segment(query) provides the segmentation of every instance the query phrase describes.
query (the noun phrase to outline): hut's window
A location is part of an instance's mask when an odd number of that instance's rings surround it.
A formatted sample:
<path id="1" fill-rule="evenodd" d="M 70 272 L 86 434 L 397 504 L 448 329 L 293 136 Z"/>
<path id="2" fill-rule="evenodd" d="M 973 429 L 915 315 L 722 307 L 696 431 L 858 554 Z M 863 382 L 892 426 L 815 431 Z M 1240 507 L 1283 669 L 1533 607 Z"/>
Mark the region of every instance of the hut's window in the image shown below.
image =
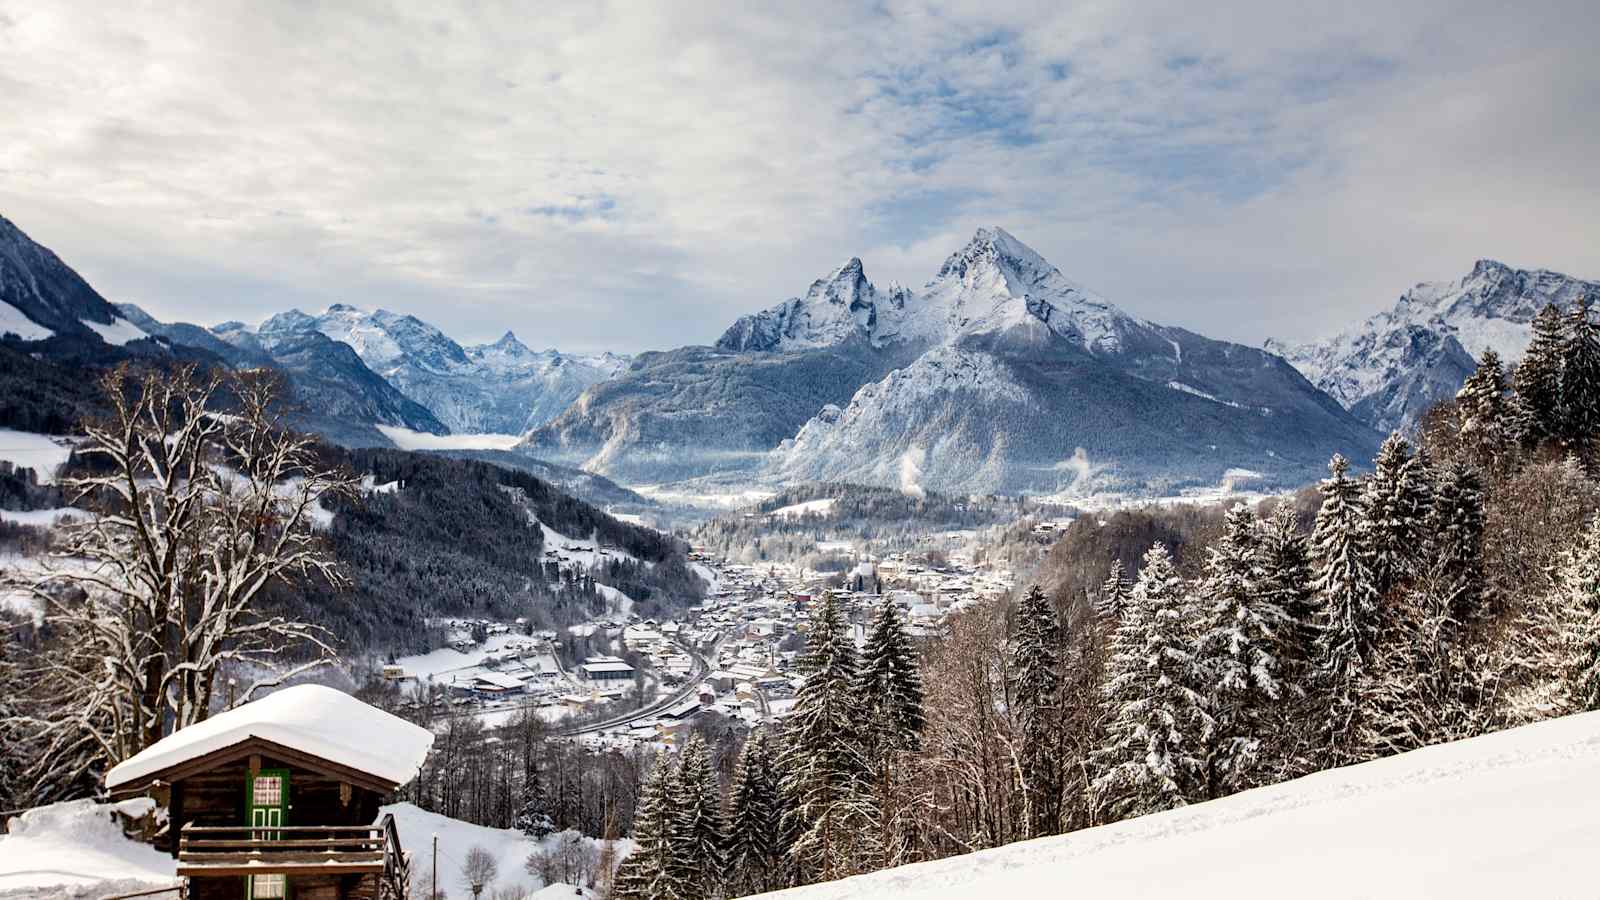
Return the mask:
<path id="1" fill-rule="evenodd" d="M 253 900 L 283 900 L 286 896 L 286 876 L 279 874 L 251 875 L 251 886 L 250 895 Z"/>
<path id="2" fill-rule="evenodd" d="M 271 807 L 280 806 L 282 801 L 282 777 L 274 775 L 260 775 L 253 779 L 253 792 L 252 805 L 260 807 Z"/>

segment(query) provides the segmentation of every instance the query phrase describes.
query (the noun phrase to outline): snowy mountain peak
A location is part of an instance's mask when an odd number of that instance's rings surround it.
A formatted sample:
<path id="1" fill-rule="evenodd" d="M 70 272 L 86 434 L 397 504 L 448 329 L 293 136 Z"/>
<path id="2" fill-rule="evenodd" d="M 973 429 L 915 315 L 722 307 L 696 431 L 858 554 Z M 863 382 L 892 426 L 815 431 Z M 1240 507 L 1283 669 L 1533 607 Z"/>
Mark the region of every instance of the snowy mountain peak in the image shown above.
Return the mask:
<path id="1" fill-rule="evenodd" d="M 1266 348 L 1283 356 L 1308 378 L 1369 424 L 1383 431 L 1410 426 L 1436 399 L 1453 394 L 1485 350 L 1493 349 L 1510 365 L 1520 359 L 1531 335 L 1531 321 L 1547 303 L 1566 308 L 1584 294 L 1600 291 L 1600 283 L 1585 281 L 1545 269 L 1523 270 L 1492 259 L 1478 259 L 1467 274 L 1456 281 L 1419 283 L 1401 295 L 1393 306 L 1332 337 L 1302 345 L 1271 341 Z"/>
<path id="2" fill-rule="evenodd" d="M 716 345 L 719 349 L 738 352 L 753 351 L 792 351 L 834 346 L 859 336 L 875 347 L 882 347 L 899 335 L 900 317 L 911 294 L 898 286 L 888 291 L 879 291 L 866 276 L 862 262 L 857 256 L 812 283 L 803 296 L 792 298 L 762 312 L 740 318 L 719 339 Z"/>
<path id="3" fill-rule="evenodd" d="M 1123 333 L 1146 326 L 1097 295 L 1069 279 L 1034 250 L 1000 227 L 980 228 L 964 248 L 949 257 L 925 290 L 928 309 L 942 311 L 946 341 L 956 341 L 972 335 L 993 334 L 1036 345 L 1061 337 L 1091 352 L 1115 352 L 1123 347 Z"/>

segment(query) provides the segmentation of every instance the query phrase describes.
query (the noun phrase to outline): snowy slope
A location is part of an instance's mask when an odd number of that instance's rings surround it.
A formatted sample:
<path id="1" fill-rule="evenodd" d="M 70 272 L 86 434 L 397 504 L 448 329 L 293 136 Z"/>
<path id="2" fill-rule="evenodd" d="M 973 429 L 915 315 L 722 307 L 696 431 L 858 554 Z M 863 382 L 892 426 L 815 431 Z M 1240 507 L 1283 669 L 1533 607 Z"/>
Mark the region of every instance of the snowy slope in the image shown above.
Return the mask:
<path id="1" fill-rule="evenodd" d="M 38 340 L 55 335 L 68 335 L 120 344 L 146 337 L 142 331 L 118 315 L 116 310 L 80 276 L 51 251 L 37 243 L 4 216 L 0 216 L 0 336 L 11 331 L 26 340 Z"/>
<path id="2" fill-rule="evenodd" d="M 50 898 L 72 896 L 102 896 L 172 884 L 175 880 L 175 862 L 169 855 L 124 837 L 112 813 L 119 806 L 130 811 L 149 800 L 136 800 L 114 806 L 81 800 L 37 808 L 12 819 L 7 834 L 0 834 L 0 898 Z"/>
<path id="3" fill-rule="evenodd" d="M 1593 861 L 1600 834 L 1594 799 L 1600 792 L 1600 713 L 1588 713 L 1332 771 L 1182 809 L 1075 833 L 768 895 L 793 900 L 850 900 L 885 897 L 912 900 L 1057 897 L 1246 898 L 1587 898 L 1598 896 Z"/>
<path id="4" fill-rule="evenodd" d="M 1377 314 L 1339 334 L 1320 341 L 1296 345 L 1268 341 L 1267 348 L 1285 357 L 1312 381 L 1369 424 L 1385 431 L 1412 425 L 1430 404 L 1455 392 L 1485 350 L 1494 349 L 1509 366 L 1519 360 L 1531 335 L 1531 319 L 1549 302 L 1564 308 L 1585 293 L 1600 297 L 1600 285 L 1545 270 L 1520 270 L 1492 260 L 1480 260 L 1466 276 L 1453 282 L 1420 283 L 1403 294 L 1393 308 Z"/>
<path id="5" fill-rule="evenodd" d="M 540 886 L 540 878 L 529 873 L 525 864 L 533 852 L 553 849 L 564 838 L 576 838 L 590 854 L 597 855 L 599 842 L 592 838 L 577 836 L 576 832 L 564 832 L 535 840 L 516 830 L 492 828 L 474 825 L 422 810 L 409 802 L 381 808 L 380 812 L 394 815 L 402 846 L 412 855 L 413 889 L 426 888 L 420 880 L 427 876 L 432 856 L 432 838 L 437 835 L 439 849 L 438 882 L 441 892 L 454 896 L 464 892 L 460 865 L 472 847 L 482 847 L 496 859 L 499 874 L 495 886 L 503 889 L 515 886 L 530 890 Z M 585 896 L 569 886 L 553 884 L 532 896 L 562 898 Z M 631 851 L 632 841 L 622 840 L 618 842 L 617 861 Z"/>
<path id="6" fill-rule="evenodd" d="M 30 320 L 14 305 L 0 300 L 0 337 L 14 335 L 25 341 L 44 340 L 54 335 L 54 331 Z"/>
<path id="7" fill-rule="evenodd" d="M 71 443 L 65 439 L 41 434 L 0 428 L 0 460 L 7 461 L 20 468 L 33 469 L 40 483 L 49 483 L 53 481 L 57 470 L 71 455 Z"/>

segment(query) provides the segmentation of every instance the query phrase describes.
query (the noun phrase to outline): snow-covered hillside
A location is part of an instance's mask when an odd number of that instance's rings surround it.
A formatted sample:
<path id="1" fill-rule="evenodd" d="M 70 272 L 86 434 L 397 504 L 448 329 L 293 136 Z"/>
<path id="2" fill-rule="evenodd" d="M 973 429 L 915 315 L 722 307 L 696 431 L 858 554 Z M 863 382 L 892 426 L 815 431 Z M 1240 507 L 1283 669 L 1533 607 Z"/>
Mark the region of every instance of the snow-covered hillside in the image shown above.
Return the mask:
<path id="1" fill-rule="evenodd" d="M 974 897 L 1021 899 L 1040 897 L 1265 898 L 1588 898 L 1598 894 L 1593 863 L 1600 832 L 1593 799 L 1600 794 L 1600 713 L 1587 713 L 1336 770 L 1202 804 L 1074 833 L 767 895 L 788 900 L 967 900 Z"/>
<path id="2" fill-rule="evenodd" d="M 80 276 L 51 251 L 37 243 L 4 216 L 0 216 L 0 338 L 10 333 L 24 340 L 43 340 L 56 335 L 69 335 L 119 345 L 148 337 L 143 331 L 123 317 Z"/>
<path id="3" fill-rule="evenodd" d="M 1266 348 L 1285 357 L 1312 381 L 1369 424 L 1386 431 L 1411 425 L 1432 403 L 1455 392 L 1485 350 L 1494 349 L 1508 366 L 1520 359 L 1530 337 L 1530 320 L 1549 302 L 1564 308 L 1582 295 L 1600 296 L 1600 284 L 1545 270 L 1520 270 L 1492 260 L 1480 260 L 1466 276 L 1453 282 L 1420 283 L 1402 295 L 1393 308 L 1377 314 L 1339 334 L 1320 341 L 1296 345 L 1269 341 Z"/>

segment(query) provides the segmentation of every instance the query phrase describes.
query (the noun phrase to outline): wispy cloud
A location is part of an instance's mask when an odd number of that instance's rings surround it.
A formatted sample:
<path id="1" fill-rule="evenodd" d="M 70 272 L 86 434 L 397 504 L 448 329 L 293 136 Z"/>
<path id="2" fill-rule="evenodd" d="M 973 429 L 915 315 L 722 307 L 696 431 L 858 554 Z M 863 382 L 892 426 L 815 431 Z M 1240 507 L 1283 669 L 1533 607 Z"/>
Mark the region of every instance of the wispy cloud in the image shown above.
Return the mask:
<path id="1" fill-rule="evenodd" d="M 340 300 L 416 312 L 464 338 L 491 337 L 509 327 L 541 344 L 636 349 L 712 339 L 732 317 L 790 295 L 850 255 L 862 255 L 873 278 L 920 284 L 978 223 L 1001 222 L 1070 273 L 1138 314 L 1244 340 L 1322 332 L 1383 305 L 1414 280 L 1454 277 L 1480 255 L 1594 275 L 1600 225 L 1585 199 L 1600 173 L 1591 49 L 1600 31 L 1584 3 L 1343 3 L 1310 12 L 1273 3 L 992 4 L 586 4 L 529 12 L 525 4 L 194 4 L 185 10 L 0 0 L 0 210 L 83 270 L 103 292 L 168 316 L 209 322 Z"/>

